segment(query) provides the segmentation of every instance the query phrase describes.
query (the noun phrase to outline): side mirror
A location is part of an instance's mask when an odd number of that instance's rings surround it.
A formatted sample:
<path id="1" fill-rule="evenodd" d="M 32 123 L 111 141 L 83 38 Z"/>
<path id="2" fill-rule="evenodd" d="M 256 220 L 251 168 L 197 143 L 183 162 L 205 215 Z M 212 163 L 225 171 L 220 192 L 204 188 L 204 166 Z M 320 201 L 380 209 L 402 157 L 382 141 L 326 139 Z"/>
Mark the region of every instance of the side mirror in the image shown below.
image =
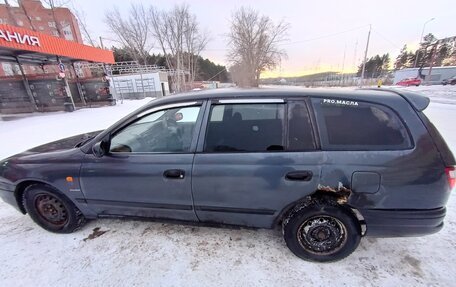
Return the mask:
<path id="1" fill-rule="evenodd" d="M 94 155 L 95 156 L 99 158 L 103 157 L 108 151 L 106 149 L 106 145 L 103 140 L 99 142 L 95 143 L 92 148 L 92 152 Z"/>

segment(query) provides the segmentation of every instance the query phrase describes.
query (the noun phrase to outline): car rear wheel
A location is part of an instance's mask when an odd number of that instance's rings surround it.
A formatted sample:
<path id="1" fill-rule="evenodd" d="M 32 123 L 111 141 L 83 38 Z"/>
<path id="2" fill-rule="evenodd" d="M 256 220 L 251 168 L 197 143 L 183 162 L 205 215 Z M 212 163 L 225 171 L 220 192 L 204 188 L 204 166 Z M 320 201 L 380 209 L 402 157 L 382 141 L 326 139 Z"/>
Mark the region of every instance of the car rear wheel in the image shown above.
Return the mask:
<path id="1" fill-rule="evenodd" d="M 321 262 L 330 262 L 340 260 L 352 253 L 357 247 L 361 238 L 361 230 L 359 222 L 350 209 L 339 205 L 337 203 L 323 200 L 314 200 L 310 204 L 303 206 L 299 206 L 293 210 L 283 222 L 283 228 L 284 238 L 289 249 L 297 256 L 305 260 Z"/>
<path id="2" fill-rule="evenodd" d="M 57 233 L 70 233 L 81 227 L 85 223 L 85 219 L 80 210 L 67 198 L 51 187 L 43 184 L 35 184 L 26 188 L 23 195 L 23 205 L 33 221 L 46 230 Z"/>

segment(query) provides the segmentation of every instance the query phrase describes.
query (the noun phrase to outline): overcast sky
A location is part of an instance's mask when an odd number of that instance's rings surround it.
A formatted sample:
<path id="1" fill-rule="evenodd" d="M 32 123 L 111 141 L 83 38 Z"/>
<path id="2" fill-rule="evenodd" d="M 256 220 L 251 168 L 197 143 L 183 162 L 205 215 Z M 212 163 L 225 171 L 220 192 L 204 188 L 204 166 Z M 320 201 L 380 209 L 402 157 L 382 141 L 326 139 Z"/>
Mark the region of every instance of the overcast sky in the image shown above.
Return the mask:
<path id="1" fill-rule="evenodd" d="M 283 19 L 290 24 L 288 42 L 283 45 L 289 55 L 277 70 L 264 74 L 275 76 L 291 76 L 331 70 L 352 70 L 362 59 L 370 23 L 372 26 L 371 42 L 368 56 L 389 52 L 394 58 L 405 43 L 414 48 L 418 44 L 423 25 L 429 18 L 436 18 L 426 25 L 425 34 L 431 32 L 438 38 L 456 35 L 455 0 L 413 1 L 396 0 L 370 1 L 342 1 L 330 0 L 316 1 L 294 0 L 256 0 L 196 0 L 187 2 L 200 23 L 202 29 L 208 30 L 211 40 L 202 56 L 220 64 L 228 64 L 226 35 L 230 27 L 230 17 L 233 11 L 242 6 L 249 6 L 268 16 L 277 22 Z M 89 0 L 74 0 L 72 4 L 86 14 L 87 24 L 93 36 L 97 37 L 114 38 L 104 23 L 104 11 L 116 6 L 123 12 L 128 11 L 131 2 L 142 2 L 147 5 L 151 4 L 160 9 L 168 9 L 184 1 L 160 0 L 152 1 L 130 0 L 101 1 Z M 105 40 L 105 45 L 113 45 L 109 41 Z"/>

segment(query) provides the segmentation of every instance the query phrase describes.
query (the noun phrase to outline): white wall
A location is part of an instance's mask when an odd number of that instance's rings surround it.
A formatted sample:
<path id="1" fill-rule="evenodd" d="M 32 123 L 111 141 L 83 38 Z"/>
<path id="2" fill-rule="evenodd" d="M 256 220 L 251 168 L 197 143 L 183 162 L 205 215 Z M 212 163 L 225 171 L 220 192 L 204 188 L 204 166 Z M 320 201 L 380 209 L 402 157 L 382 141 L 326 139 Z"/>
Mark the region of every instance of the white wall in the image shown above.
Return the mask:
<path id="1" fill-rule="evenodd" d="M 110 81 L 110 88 L 114 90 L 114 84 L 115 82 L 116 86 L 127 87 L 127 85 L 126 81 L 131 81 L 132 86 L 133 90 L 132 92 L 142 92 L 141 85 L 140 86 L 141 77 L 143 81 L 150 79 L 152 79 L 155 87 L 155 91 L 161 91 L 161 86 L 159 77 L 158 73 L 144 73 L 142 75 L 140 74 L 113 75 L 115 76 L 111 77 L 114 79 Z M 136 86 L 137 82 L 135 81 L 139 81 L 139 87 Z"/>

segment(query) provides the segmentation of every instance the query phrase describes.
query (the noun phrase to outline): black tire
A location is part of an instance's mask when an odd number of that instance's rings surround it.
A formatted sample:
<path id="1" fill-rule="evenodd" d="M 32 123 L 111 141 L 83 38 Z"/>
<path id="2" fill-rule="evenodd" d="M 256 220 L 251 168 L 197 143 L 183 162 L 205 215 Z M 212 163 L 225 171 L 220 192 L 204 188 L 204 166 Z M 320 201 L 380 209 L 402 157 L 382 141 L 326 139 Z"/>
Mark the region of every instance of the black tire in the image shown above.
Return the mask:
<path id="1" fill-rule="evenodd" d="M 81 227 L 85 222 L 85 218 L 79 209 L 65 196 L 50 186 L 42 184 L 35 184 L 27 187 L 23 194 L 23 206 L 34 222 L 46 230 L 56 233 L 71 233 Z"/>
<path id="2" fill-rule="evenodd" d="M 321 262 L 330 262 L 340 260 L 346 257 L 354 251 L 359 244 L 361 237 L 361 228 L 357 219 L 353 213 L 349 208 L 338 205 L 335 201 L 318 199 L 312 199 L 310 202 L 296 207 L 283 222 L 283 233 L 285 241 L 289 249 L 297 256 L 305 260 Z"/>

